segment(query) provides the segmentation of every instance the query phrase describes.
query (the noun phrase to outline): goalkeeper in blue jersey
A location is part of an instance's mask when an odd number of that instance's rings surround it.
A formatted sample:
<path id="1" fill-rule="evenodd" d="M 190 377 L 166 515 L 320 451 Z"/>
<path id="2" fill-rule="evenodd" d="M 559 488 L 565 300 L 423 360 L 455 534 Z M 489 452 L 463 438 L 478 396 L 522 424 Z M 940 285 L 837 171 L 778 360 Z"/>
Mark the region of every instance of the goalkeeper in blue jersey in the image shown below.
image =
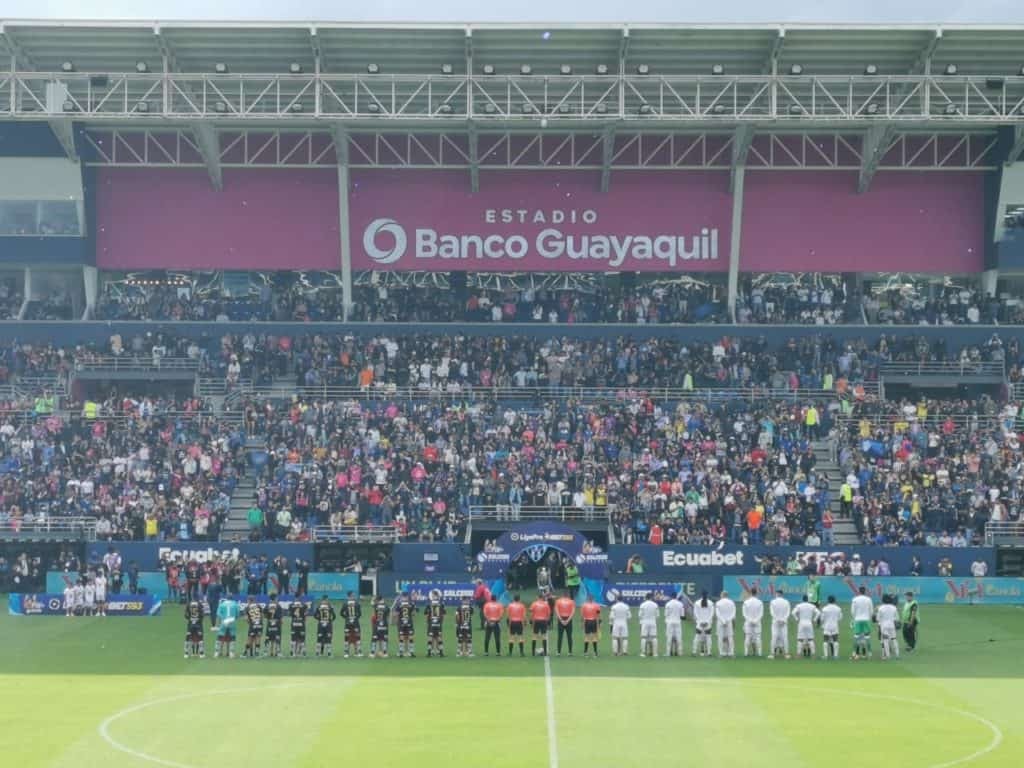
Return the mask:
<path id="1" fill-rule="evenodd" d="M 224 655 L 230 658 L 235 658 L 234 646 L 236 634 L 236 626 L 240 613 L 240 607 L 237 601 L 229 598 L 221 601 L 217 609 L 217 644 L 215 650 L 215 658 L 220 657 L 222 650 Z"/>

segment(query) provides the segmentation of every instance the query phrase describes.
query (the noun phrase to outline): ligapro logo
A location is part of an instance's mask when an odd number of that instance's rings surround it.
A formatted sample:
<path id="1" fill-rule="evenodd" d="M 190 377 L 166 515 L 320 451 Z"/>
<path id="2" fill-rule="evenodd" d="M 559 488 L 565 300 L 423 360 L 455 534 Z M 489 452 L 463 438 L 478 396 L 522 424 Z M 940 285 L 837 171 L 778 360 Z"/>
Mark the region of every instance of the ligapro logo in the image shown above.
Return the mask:
<path id="1" fill-rule="evenodd" d="M 363 242 L 364 251 L 374 262 L 384 265 L 396 262 L 403 256 L 407 247 L 407 239 L 405 231 L 394 219 L 386 218 L 378 218 L 371 222 L 364 231 Z M 380 248 L 377 243 L 378 237 L 382 233 L 390 237 L 393 241 L 390 248 Z"/>

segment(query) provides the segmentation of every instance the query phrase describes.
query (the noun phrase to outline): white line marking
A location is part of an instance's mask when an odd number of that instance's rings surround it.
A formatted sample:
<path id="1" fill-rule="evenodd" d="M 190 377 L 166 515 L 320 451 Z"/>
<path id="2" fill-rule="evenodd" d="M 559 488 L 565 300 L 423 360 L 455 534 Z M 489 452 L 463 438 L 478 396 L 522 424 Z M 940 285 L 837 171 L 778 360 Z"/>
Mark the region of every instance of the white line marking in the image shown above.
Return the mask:
<path id="1" fill-rule="evenodd" d="M 551 671 L 550 657 L 544 656 L 545 686 L 547 710 L 547 723 L 549 754 L 549 768 L 558 768 L 559 764 L 557 742 L 557 732 L 554 708 L 554 700 L 553 683 Z"/>
<path id="2" fill-rule="evenodd" d="M 110 726 L 115 722 L 127 716 L 155 706 L 193 699 L 221 695 L 225 695 L 269 690 L 266 685 L 256 687 L 236 688 L 184 694 L 152 700 L 117 712 L 105 719 L 98 727 L 98 733 L 105 742 L 115 749 L 138 759 L 170 768 L 193 768 L 193 766 L 165 759 L 136 750 L 118 741 L 110 735 Z M 303 684 L 286 684 L 269 687 L 275 690 L 299 687 Z"/>

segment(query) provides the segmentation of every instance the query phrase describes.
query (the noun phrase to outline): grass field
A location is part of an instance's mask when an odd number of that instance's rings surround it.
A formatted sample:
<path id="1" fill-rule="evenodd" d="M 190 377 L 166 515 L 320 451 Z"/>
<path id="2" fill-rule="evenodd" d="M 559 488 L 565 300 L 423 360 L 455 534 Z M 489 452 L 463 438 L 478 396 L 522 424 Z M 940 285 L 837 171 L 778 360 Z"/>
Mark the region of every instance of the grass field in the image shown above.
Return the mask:
<path id="1" fill-rule="evenodd" d="M 1018 608 L 925 606 L 921 649 L 898 661 L 745 660 L 612 658 L 605 637 L 599 658 L 481 658 L 478 633 L 476 659 L 424 659 L 422 630 L 416 659 L 186 660 L 182 657 L 184 622 L 176 605 L 157 618 L 27 618 L 0 615 L 0 764 L 20 768 L 52 767 L 287 768 L 330 766 L 502 767 L 619 768 L 683 765 L 734 766 L 947 768 L 956 765 L 1017 768 L 1024 760 L 1024 611 Z M 637 652 L 638 630 L 634 626 L 630 651 Z M 684 642 L 689 649 L 691 627 L 685 626 Z"/>

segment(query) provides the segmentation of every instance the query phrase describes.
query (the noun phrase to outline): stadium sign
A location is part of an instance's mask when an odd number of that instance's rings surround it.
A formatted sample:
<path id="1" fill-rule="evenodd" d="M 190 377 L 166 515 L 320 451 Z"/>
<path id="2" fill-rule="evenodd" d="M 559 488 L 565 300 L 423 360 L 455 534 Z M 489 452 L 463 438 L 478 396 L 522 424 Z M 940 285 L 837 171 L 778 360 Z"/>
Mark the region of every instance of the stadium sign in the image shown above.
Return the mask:
<path id="1" fill-rule="evenodd" d="M 88 546 L 87 555 L 89 562 L 100 562 L 109 547 L 113 546 L 122 556 L 123 569 L 127 570 L 129 564 L 134 561 L 142 571 L 154 571 L 160 568 L 162 559 L 180 557 L 181 561 L 186 562 L 194 558 L 197 562 L 210 562 L 216 557 L 222 560 L 240 556 L 255 557 L 266 555 L 269 561 L 282 554 L 292 563 L 296 558 L 312 563 L 314 556 L 313 544 L 285 542 L 248 542 L 211 544 L 202 542 L 177 542 L 171 543 L 149 542 L 93 542 Z"/>
<path id="2" fill-rule="evenodd" d="M 854 598 L 862 585 L 877 603 L 884 594 L 896 595 L 903 599 L 906 593 L 911 592 L 919 602 L 933 604 L 986 604 L 1024 605 L 1024 579 L 995 577 L 978 578 L 906 577 L 820 577 L 819 582 L 822 596 L 834 595 L 843 604 Z M 807 587 L 807 578 L 802 576 L 777 576 L 742 575 L 723 577 L 723 588 L 734 594 L 747 594 L 756 586 L 762 599 L 769 600 L 781 591 L 792 599 L 798 599 Z"/>
<path id="3" fill-rule="evenodd" d="M 48 615 L 65 615 L 63 594 L 55 593 L 20 594 L 13 593 L 9 595 L 9 614 L 19 616 Z M 163 601 L 151 595 L 112 595 L 106 605 L 106 615 L 111 616 L 153 616 L 159 614 Z"/>
<path id="4" fill-rule="evenodd" d="M 490 582 L 503 578 L 511 562 L 523 555 L 537 562 L 547 553 L 548 549 L 554 549 L 575 562 L 583 578 L 603 579 L 607 573 L 608 555 L 603 552 L 595 552 L 581 533 L 563 524 L 556 522 L 539 522 L 520 525 L 502 534 L 491 547 L 477 555 L 477 561 L 481 567 L 482 576 Z"/>

